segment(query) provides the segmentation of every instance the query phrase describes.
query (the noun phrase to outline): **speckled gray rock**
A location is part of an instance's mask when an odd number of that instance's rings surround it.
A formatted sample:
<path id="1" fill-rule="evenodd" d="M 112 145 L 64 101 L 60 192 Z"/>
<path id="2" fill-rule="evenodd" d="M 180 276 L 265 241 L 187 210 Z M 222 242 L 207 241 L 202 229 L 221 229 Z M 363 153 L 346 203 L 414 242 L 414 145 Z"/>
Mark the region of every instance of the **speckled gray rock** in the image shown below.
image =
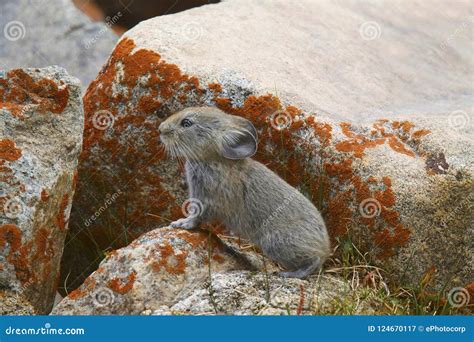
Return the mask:
<path id="1" fill-rule="evenodd" d="M 323 275 L 311 277 L 308 281 L 297 279 L 287 279 L 272 275 L 267 275 L 261 272 L 257 273 L 238 271 L 225 273 L 216 273 L 198 288 L 188 297 L 181 300 L 168 308 L 162 307 L 151 312 L 152 315 L 175 314 L 188 314 L 197 315 L 208 314 L 247 315 L 303 315 L 326 314 L 337 312 L 338 304 L 341 305 L 349 298 L 353 299 L 357 291 L 352 290 L 347 282 L 336 277 Z M 367 297 L 354 306 L 352 314 L 374 314 L 373 302 Z"/>
<path id="2" fill-rule="evenodd" d="M 20 293 L 8 290 L 0 290 L 0 315 L 33 315 L 36 313 L 33 307 L 25 297 Z"/>
<path id="3" fill-rule="evenodd" d="M 82 134 L 84 120 L 79 80 L 68 75 L 63 68 L 49 67 L 41 69 L 17 69 L 9 71 L 0 71 L 0 287 L 19 294 L 30 302 L 38 313 L 48 313 L 52 306 L 59 277 L 59 269 L 74 191 L 76 175 L 77 160 L 82 144 Z"/>
<path id="4" fill-rule="evenodd" d="M 134 27 L 126 35 L 134 40 L 138 48 L 159 52 L 167 62 L 175 63 L 186 73 L 209 76 L 210 80 L 218 82 L 224 87 L 226 96 L 236 90 L 246 88 L 253 92 L 269 92 L 286 98 L 294 105 L 304 109 L 326 113 L 335 118 L 357 122 L 401 114 L 412 113 L 444 116 L 454 110 L 472 110 L 472 84 L 474 63 L 472 57 L 472 26 L 474 22 L 474 8 L 469 0 L 460 0 L 454 5 L 438 0 L 433 1 L 413 0 L 400 2 L 330 1 L 303 0 L 296 3 L 283 0 L 226 0 L 218 4 L 189 10 L 178 14 L 150 19 Z"/>
<path id="5" fill-rule="evenodd" d="M 87 232 L 103 243 L 100 247 L 106 249 L 108 243 L 127 233 L 132 236 L 180 217 L 187 192 L 180 184 L 181 171 L 177 164 L 164 156 L 157 129 L 161 121 L 174 112 L 188 106 L 210 105 L 251 120 L 259 132 L 259 148 L 255 158 L 268 166 L 310 198 L 322 212 L 334 245 L 354 245 L 369 258 L 369 262 L 383 267 L 393 280 L 407 286 L 417 284 L 433 265 L 438 271 L 433 284 L 438 287 L 466 285 L 472 282 L 472 198 L 468 195 L 473 192 L 472 85 L 473 69 L 466 23 L 470 23 L 472 10 L 467 1 L 456 2 L 456 7 L 442 1 L 436 5 L 414 0 L 398 6 L 396 2 L 368 5 L 363 2 L 267 1 L 229 0 L 221 3 L 143 22 L 127 32 L 117 45 L 106 66 L 85 94 L 85 147 L 81 158 L 79 182 L 81 189 L 76 196 L 72 216 L 72 230 L 79 232 L 85 227 L 83 217 L 91 217 L 106 195 L 120 190 L 123 194 L 108 211 L 89 226 Z M 97 257 L 80 247 L 69 250 L 70 267 L 65 268 L 65 274 L 80 265 L 86 266 Z M 106 231 L 117 232 L 113 239 L 104 239 Z M 98 202 L 91 207 L 91 193 Z"/>
<path id="6" fill-rule="evenodd" d="M 52 314 L 59 315 L 117 315 L 130 314 L 153 315 L 213 314 L 246 315 L 281 315 L 337 313 L 340 307 L 347 307 L 342 303 L 362 292 L 351 289 L 348 283 L 336 277 L 324 275 L 315 275 L 308 281 L 296 279 L 287 279 L 274 275 L 277 267 L 268 261 L 264 269 L 261 264 L 255 271 L 246 271 L 250 266 L 241 259 L 241 255 L 230 251 L 227 243 L 213 237 L 209 240 L 207 231 L 190 231 L 168 228 L 159 228 L 145 234 L 126 247 L 113 252 L 102 262 L 97 270 L 87 278 L 83 285 L 69 294 L 53 309 Z M 352 305 L 352 314 L 374 313 L 374 307 L 371 299 L 367 295 L 356 305 Z"/>
<path id="7" fill-rule="evenodd" d="M 187 231 L 170 228 L 159 228 L 144 234 L 128 246 L 113 252 L 102 262 L 97 270 L 85 280 L 83 284 L 67 296 L 53 309 L 52 314 L 65 315 L 138 314 L 147 310 L 154 310 L 164 305 L 173 305 L 178 299 L 187 297 L 202 283 L 208 278 L 209 272 L 219 272 L 240 269 L 247 267 L 245 261 L 238 260 L 229 251 L 222 242 L 214 237 L 209 238 L 208 232 L 202 231 Z"/>
<path id="8" fill-rule="evenodd" d="M 42 67 L 50 65 L 58 65 L 65 68 L 70 74 L 79 78 L 84 88 L 95 78 L 98 71 L 105 62 L 117 39 L 116 35 L 103 23 L 94 23 L 68 0 L 3 0 L 0 6 L 0 65 L 2 69 L 7 69 L 31 67 Z"/>

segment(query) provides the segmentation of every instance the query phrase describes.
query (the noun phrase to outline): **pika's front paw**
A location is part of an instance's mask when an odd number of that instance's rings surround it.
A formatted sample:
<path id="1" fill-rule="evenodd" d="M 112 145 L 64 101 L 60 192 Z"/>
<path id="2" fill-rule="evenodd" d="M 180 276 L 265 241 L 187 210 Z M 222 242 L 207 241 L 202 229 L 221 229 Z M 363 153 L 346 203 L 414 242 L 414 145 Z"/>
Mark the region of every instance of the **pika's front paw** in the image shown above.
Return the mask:
<path id="1" fill-rule="evenodd" d="M 197 222 L 198 221 L 193 218 L 184 218 L 180 219 L 171 223 L 170 226 L 173 228 L 182 228 L 187 230 L 196 228 L 198 224 Z"/>

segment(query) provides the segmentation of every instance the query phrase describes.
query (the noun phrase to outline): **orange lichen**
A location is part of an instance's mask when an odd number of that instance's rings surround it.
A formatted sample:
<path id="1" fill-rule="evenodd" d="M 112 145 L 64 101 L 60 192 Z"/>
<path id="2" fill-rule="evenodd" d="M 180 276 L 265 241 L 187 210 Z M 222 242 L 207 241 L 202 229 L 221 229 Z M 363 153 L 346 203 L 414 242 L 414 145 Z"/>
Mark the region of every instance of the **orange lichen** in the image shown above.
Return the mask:
<path id="1" fill-rule="evenodd" d="M 391 123 L 391 127 L 396 130 L 396 133 L 387 133 L 386 128 L 382 126 L 388 122 L 388 120 L 379 120 L 373 124 L 373 129 L 370 133 L 370 138 L 361 134 L 357 134 L 351 130 L 351 125 L 348 123 L 341 123 L 340 126 L 343 134 L 350 139 L 340 141 L 336 145 L 336 150 L 343 152 L 352 152 L 354 157 L 361 158 L 365 155 L 364 151 L 368 148 L 373 148 L 379 145 L 387 143 L 390 148 L 397 152 L 412 157 L 416 156 L 415 155 L 414 151 L 406 144 L 407 138 L 414 126 L 413 123 L 406 121 L 401 122 L 395 121 Z M 421 136 L 430 132 L 427 130 L 421 130 L 413 133 L 411 136 L 415 142 Z"/>
<path id="2" fill-rule="evenodd" d="M 36 252 L 35 257 L 38 261 L 43 262 L 49 262 L 48 261 L 53 253 L 51 243 L 49 239 L 49 233 L 47 229 L 43 227 L 44 228 L 40 228 L 36 234 L 35 243 L 36 241 Z"/>
<path id="3" fill-rule="evenodd" d="M 414 131 L 412 135 L 413 139 L 418 140 L 422 137 L 431 133 L 431 131 L 426 129 L 421 129 L 421 130 Z"/>
<path id="4" fill-rule="evenodd" d="M 41 192 L 40 197 L 42 201 L 47 201 L 49 199 L 49 195 L 46 189 L 43 189 Z"/>
<path id="5" fill-rule="evenodd" d="M 16 225 L 12 224 L 5 224 L 0 227 L 0 249 L 5 249 L 7 242 L 10 246 L 9 256 L 13 255 L 17 251 L 21 248 L 21 240 L 22 234 L 20 229 Z"/>
<path id="6" fill-rule="evenodd" d="M 157 243 L 156 248 L 160 254 L 159 261 L 153 261 L 151 265 L 153 271 L 157 272 L 164 268 L 168 273 L 177 275 L 185 273 L 186 263 L 187 251 L 181 251 L 175 252 L 172 246 L 167 242 L 164 243 L 158 244 Z"/>
<path id="7" fill-rule="evenodd" d="M 328 228 L 330 235 L 333 241 L 336 237 L 344 236 L 348 231 L 350 222 L 352 219 L 353 214 L 352 211 L 347 204 L 351 202 L 352 192 L 350 189 L 345 192 L 339 193 L 329 200 L 326 211 L 326 224 Z"/>
<path id="8" fill-rule="evenodd" d="M 192 245 L 194 247 L 196 247 L 201 244 L 208 239 L 208 233 L 204 232 L 205 231 L 191 232 L 186 231 L 180 230 L 182 231 L 178 231 L 176 235 Z"/>
<path id="9" fill-rule="evenodd" d="M 118 278 L 114 278 L 110 280 L 107 284 L 107 286 L 117 293 L 121 294 L 125 294 L 130 291 L 133 287 L 136 277 L 136 272 L 132 271 L 127 277 L 125 281 L 125 282 Z"/>
<path id="10" fill-rule="evenodd" d="M 389 228 L 384 228 L 380 231 L 374 232 L 374 239 L 375 245 L 380 251 L 378 254 L 379 258 L 384 259 L 388 258 L 392 256 L 396 253 L 396 249 L 405 246 L 408 241 L 410 234 L 410 230 L 400 225 L 397 225 L 393 230 L 393 234 Z"/>
<path id="11" fill-rule="evenodd" d="M 21 156 L 22 155 L 21 150 L 15 147 L 15 142 L 9 139 L 1 139 L 0 142 L 0 159 L 1 159 L 9 161 L 13 161 L 18 160 Z"/>
<path id="12" fill-rule="evenodd" d="M 56 226 L 60 228 L 61 231 L 64 231 L 66 227 L 67 223 L 66 217 L 67 217 L 66 209 L 69 203 L 69 196 L 67 193 L 63 195 L 58 213 L 56 214 L 55 221 Z"/>
<path id="13" fill-rule="evenodd" d="M 392 128 L 395 129 L 403 129 L 401 130 L 405 133 L 408 133 L 414 126 L 414 124 L 408 121 L 393 121 L 392 124 Z"/>
<path id="14" fill-rule="evenodd" d="M 32 278 L 29 259 L 30 245 L 22 245 L 22 232 L 15 224 L 5 224 L 0 227 L 0 249 L 3 250 L 6 246 L 8 242 L 10 249 L 6 260 L 15 267 L 15 272 L 18 279 L 24 284 L 29 283 Z"/>
<path id="15" fill-rule="evenodd" d="M 394 136 L 390 136 L 388 140 L 389 144 L 390 147 L 397 152 L 413 157 L 415 156 L 415 153 L 412 151 L 407 149 L 404 144 L 400 141 Z"/>
<path id="16" fill-rule="evenodd" d="M 218 262 L 218 263 L 222 263 L 226 260 L 225 259 L 222 255 L 218 254 L 214 254 L 212 257 L 212 259 Z"/>
<path id="17" fill-rule="evenodd" d="M 359 134 L 354 133 L 350 128 L 350 124 L 346 123 L 340 123 L 340 126 L 344 135 L 350 139 L 338 142 L 335 147 L 338 151 L 345 152 L 353 152 L 354 157 L 361 158 L 365 155 L 364 151 L 368 148 L 373 148 L 384 143 L 386 141 L 380 138 L 371 140 L 364 136 Z"/>
<path id="18" fill-rule="evenodd" d="M 81 286 L 70 293 L 69 292 L 68 298 L 75 300 L 83 297 L 96 287 L 96 281 L 92 276 L 87 278 Z"/>
<path id="19" fill-rule="evenodd" d="M 62 113 L 67 105 L 69 97 L 69 90 L 67 86 L 60 88 L 53 80 L 46 78 L 36 80 L 24 71 L 20 69 L 8 71 L 6 80 L 2 80 L 0 84 L 0 108 L 8 109 L 13 115 L 22 119 L 23 115 L 22 111 L 26 109 L 28 105 L 34 105 L 35 112 L 40 113 L 52 112 L 53 113 Z"/>
<path id="20" fill-rule="evenodd" d="M 474 282 L 473 282 L 463 287 L 468 291 L 470 299 L 468 304 L 472 306 L 473 304 L 474 306 Z"/>
<path id="21" fill-rule="evenodd" d="M 221 91 L 222 93 L 222 86 L 218 83 L 209 83 L 208 85 L 209 89 L 213 91 L 214 93 L 219 94 Z"/>

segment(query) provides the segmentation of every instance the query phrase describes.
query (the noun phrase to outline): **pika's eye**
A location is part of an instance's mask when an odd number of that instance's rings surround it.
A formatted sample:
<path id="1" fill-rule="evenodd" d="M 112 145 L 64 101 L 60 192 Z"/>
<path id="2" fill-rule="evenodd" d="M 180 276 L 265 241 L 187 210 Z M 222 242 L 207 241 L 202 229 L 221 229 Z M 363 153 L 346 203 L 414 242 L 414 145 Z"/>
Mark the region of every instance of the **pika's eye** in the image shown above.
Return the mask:
<path id="1" fill-rule="evenodd" d="M 184 119 L 180 122 L 181 126 L 186 128 L 192 126 L 193 124 L 194 123 L 190 120 L 185 118 L 186 119 Z"/>

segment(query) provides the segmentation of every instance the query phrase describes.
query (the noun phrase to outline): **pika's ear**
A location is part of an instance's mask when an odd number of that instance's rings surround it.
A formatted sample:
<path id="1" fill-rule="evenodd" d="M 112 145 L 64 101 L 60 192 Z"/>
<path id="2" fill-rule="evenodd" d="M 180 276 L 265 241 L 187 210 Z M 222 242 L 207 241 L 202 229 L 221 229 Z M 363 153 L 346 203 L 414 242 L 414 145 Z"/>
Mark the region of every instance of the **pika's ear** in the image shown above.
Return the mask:
<path id="1" fill-rule="evenodd" d="M 251 122 L 242 118 L 237 119 L 238 124 L 236 128 L 231 129 L 223 134 L 222 145 L 222 156 L 227 159 L 236 160 L 242 159 L 253 156 L 256 152 L 257 148 L 257 133 L 255 128 Z"/>

